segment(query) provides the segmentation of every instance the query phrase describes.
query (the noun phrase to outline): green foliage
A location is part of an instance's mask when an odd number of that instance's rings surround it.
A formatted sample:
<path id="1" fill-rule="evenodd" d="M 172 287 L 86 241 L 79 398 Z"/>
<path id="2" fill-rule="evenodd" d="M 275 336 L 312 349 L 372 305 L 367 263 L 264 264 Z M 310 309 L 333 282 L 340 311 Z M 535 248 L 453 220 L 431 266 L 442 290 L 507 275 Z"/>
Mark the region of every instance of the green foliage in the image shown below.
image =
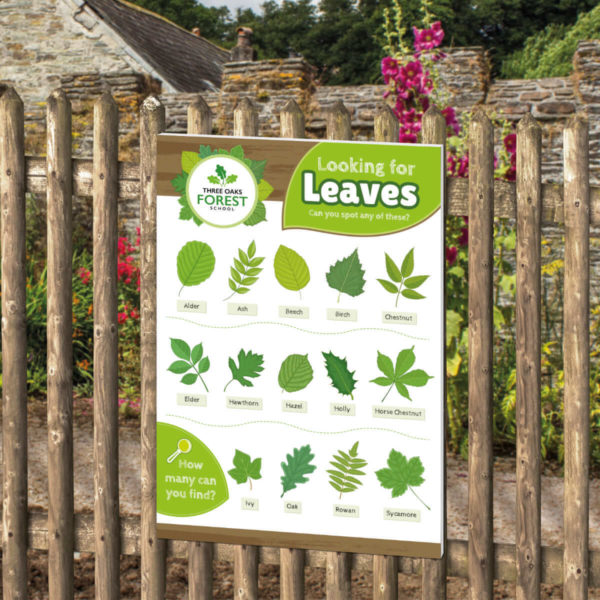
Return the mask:
<path id="1" fill-rule="evenodd" d="M 357 383 L 354 377 L 355 371 L 350 372 L 348 367 L 346 358 L 342 359 L 331 352 L 327 353 L 323 352 L 327 373 L 331 381 L 333 387 L 343 396 L 348 395 L 354 400 L 353 393 Z"/>
<path id="2" fill-rule="evenodd" d="M 291 354 L 283 362 L 279 371 L 278 380 L 279 386 L 286 392 L 291 393 L 302 390 L 308 386 L 313 379 L 313 370 L 307 355 Z"/>
<path id="3" fill-rule="evenodd" d="M 174 361 L 167 369 L 174 374 L 183 375 L 180 382 L 186 385 L 194 385 L 199 378 L 207 392 L 209 391 L 203 378 L 202 374 L 207 372 L 210 367 L 210 361 L 208 356 L 203 356 L 203 346 L 201 343 L 197 345 L 192 349 L 184 340 L 171 338 L 171 348 L 173 352 L 180 360 Z M 188 373 L 191 369 L 192 373 Z"/>
<path id="4" fill-rule="evenodd" d="M 301 297 L 301 290 L 310 282 L 310 274 L 308 266 L 305 260 L 295 251 L 281 244 L 276 253 L 274 261 L 274 266 L 275 276 L 278 282 L 285 288 L 292 291 L 299 291 Z"/>
<path id="5" fill-rule="evenodd" d="M 292 455 L 288 454 L 286 456 L 287 462 L 282 462 L 281 464 L 284 474 L 281 478 L 282 487 L 283 489 L 281 497 L 287 492 L 295 488 L 299 484 L 306 483 L 308 480 L 307 475 L 315 471 L 316 466 L 310 462 L 315 458 L 311 451 L 310 445 L 306 445 L 299 448 L 294 449 Z"/>
<path id="6" fill-rule="evenodd" d="M 358 256 L 358 249 L 355 249 L 349 256 L 336 262 L 335 264 L 331 266 L 326 276 L 327 281 L 330 287 L 339 291 L 338 298 L 338 304 L 342 293 L 355 297 L 363 293 L 365 282 L 364 276 L 365 272 Z"/>
<path id="7" fill-rule="evenodd" d="M 340 493 L 340 500 L 343 493 L 349 493 L 358 489 L 358 486 L 364 484 L 357 477 L 364 476 L 365 472 L 361 470 L 367 465 L 367 461 L 358 457 L 358 448 L 359 442 L 357 441 L 348 452 L 339 450 L 330 463 L 334 468 L 327 471 L 329 474 L 329 482 L 332 487 Z"/>
<path id="8" fill-rule="evenodd" d="M 415 300 L 426 298 L 422 294 L 416 291 L 429 277 L 428 275 L 412 276 L 414 268 L 414 248 L 408 252 L 404 258 L 400 270 L 388 254 L 385 252 L 386 266 L 386 270 L 391 281 L 383 279 L 376 279 L 386 291 L 396 296 L 395 304 L 396 308 L 401 293 L 404 298 Z"/>
<path id="9" fill-rule="evenodd" d="M 179 295 L 185 286 L 196 286 L 207 280 L 214 271 L 215 261 L 215 257 L 212 249 L 208 244 L 198 241 L 192 241 L 185 244 L 178 253 L 177 260 L 177 273 L 182 286 Z"/>
<path id="10" fill-rule="evenodd" d="M 256 480 L 261 479 L 261 468 L 262 458 L 257 458 L 251 461 L 251 457 L 247 454 L 237 449 L 236 449 L 233 461 L 234 468 L 228 471 L 228 473 L 238 484 L 242 484 L 248 481 L 249 483 L 250 490 L 252 490 L 252 479 Z"/>
<path id="11" fill-rule="evenodd" d="M 382 487 L 386 489 L 391 489 L 393 498 L 401 496 L 409 489 L 421 503 L 430 511 L 430 508 L 416 493 L 413 488 L 420 486 L 425 481 L 422 476 L 424 472 L 424 468 L 420 458 L 415 456 L 408 460 L 401 452 L 392 449 L 389 455 L 387 462 L 388 468 L 383 468 L 375 472 Z"/>
<path id="12" fill-rule="evenodd" d="M 228 300 L 235 294 L 245 294 L 249 292 L 252 285 L 258 281 L 258 275 L 264 270 L 258 266 L 264 261 L 264 257 L 256 257 L 256 245 L 253 240 L 245 253 L 242 249 L 238 249 L 238 255 L 239 259 L 233 258 L 233 265 L 230 270 L 229 286 L 233 293 L 224 300 Z"/>
<path id="13" fill-rule="evenodd" d="M 225 385 L 224 391 L 235 380 L 245 387 L 253 387 L 253 383 L 247 378 L 257 378 L 264 369 L 263 364 L 263 355 L 254 353 L 251 351 L 245 352 L 242 348 L 238 354 L 238 366 L 231 357 L 228 363 L 233 378 Z"/>

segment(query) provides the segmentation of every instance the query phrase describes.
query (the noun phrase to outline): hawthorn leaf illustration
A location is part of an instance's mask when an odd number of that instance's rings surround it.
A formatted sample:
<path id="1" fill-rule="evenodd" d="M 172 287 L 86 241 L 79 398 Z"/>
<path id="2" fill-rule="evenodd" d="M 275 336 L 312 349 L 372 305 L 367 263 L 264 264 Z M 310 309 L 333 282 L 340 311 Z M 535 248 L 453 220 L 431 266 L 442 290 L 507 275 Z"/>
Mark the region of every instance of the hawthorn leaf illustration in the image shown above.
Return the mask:
<path id="1" fill-rule="evenodd" d="M 262 458 L 257 458 L 251 461 L 251 457 L 247 454 L 237 449 L 236 449 L 233 461 L 234 468 L 228 471 L 228 473 L 238 484 L 242 484 L 248 481 L 249 483 L 250 491 L 252 491 L 252 479 L 256 480 L 261 479 L 261 466 Z"/>
<path id="2" fill-rule="evenodd" d="M 245 387 L 253 387 L 254 384 L 247 378 L 257 378 L 264 369 L 263 364 L 263 355 L 254 353 L 251 351 L 245 352 L 242 348 L 238 354 L 238 363 L 237 366 L 233 358 L 229 358 L 229 367 L 233 378 L 225 385 L 224 392 L 227 388 L 234 380 L 238 382 Z"/>
<path id="3" fill-rule="evenodd" d="M 287 492 L 295 488 L 299 484 L 305 483 L 309 480 L 305 476 L 315 471 L 316 466 L 310 462 L 315 458 L 311 451 L 310 445 L 306 445 L 299 448 L 294 448 L 292 454 L 286 455 L 287 462 L 282 462 L 281 464 L 284 474 L 281 478 L 282 487 L 283 489 L 281 497 Z"/>
<path id="4" fill-rule="evenodd" d="M 388 467 L 376 471 L 376 475 L 382 487 L 386 489 L 391 489 L 393 498 L 401 496 L 409 489 L 421 503 L 429 510 L 431 510 L 429 506 L 416 494 L 414 488 L 419 486 L 425 481 L 422 476 L 424 472 L 424 467 L 419 457 L 413 457 L 409 459 L 399 451 L 392 449 L 389 455 L 387 462 Z"/>
<path id="5" fill-rule="evenodd" d="M 256 245 L 253 240 L 245 253 L 242 249 L 238 249 L 239 260 L 235 258 L 233 260 L 233 265 L 230 270 L 229 286 L 233 293 L 223 301 L 229 300 L 234 294 L 245 294 L 249 292 L 252 285 L 258 281 L 258 275 L 264 270 L 258 266 L 263 262 L 264 257 L 255 257 L 256 251 Z"/>
<path id="6" fill-rule="evenodd" d="M 187 374 L 182 377 L 180 381 L 186 385 L 193 385 L 199 378 L 207 392 L 209 391 L 202 375 L 208 371 L 210 367 L 210 361 L 208 356 L 203 356 L 203 343 L 197 344 L 192 350 L 185 340 L 171 338 L 171 348 L 176 357 L 180 359 L 173 362 L 167 370 L 175 374 Z"/>
<path id="7" fill-rule="evenodd" d="M 390 280 L 382 279 L 377 279 L 381 286 L 388 292 L 396 296 L 395 305 L 397 308 L 400 295 L 407 299 L 416 300 L 423 299 L 426 297 L 416 290 L 430 277 L 426 275 L 412 276 L 414 268 L 414 247 L 404 256 L 400 269 L 390 256 L 385 252 L 386 270 Z"/>
<path id="8" fill-rule="evenodd" d="M 308 386 L 313 379 L 313 370 L 307 355 L 291 354 L 283 362 L 279 371 L 278 380 L 279 386 L 286 392 L 291 393 L 302 390 Z"/>
<path id="9" fill-rule="evenodd" d="M 354 400 L 353 393 L 357 382 L 354 378 L 355 371 L 350 372 L 347 363 L 347 359 L 343 359 L 335 355 L 331 352 L 328 353 L 322 352 L 325 362 L 326 370 L 334 388 L 342 395 L 349 395 L 352 400 Z"/>
<path id="10" fill-rule="evenodd" d="M 210 277 L 214 270 L 215 262 L 215 257 L 212 248 L 206 243 L 199 241 L 192 241 L 185 244 L 179 252 L 177 258 L 177 273 L 182 286 L 179 292 L 179 296 L 184 287 L 199 285 Z"/>
<path id="11" fill-rule="evenodd" d="M 292 291 L 299 291 L 302 299 L 301 290 L 310 282 L 310 274 L 308 266 L 305 260 L 295 251 L 281 244 L 276 253 L 274 261 L 274 266 L 275 276 L 278 282 L 285 288 Z"/>
<path id="12" fill-rule="evenodd" d="M 339 291 L 338 298 L 338 304 L 342 293 L 348 294 L 349 296 L 356 297 L 364 292 L 365 281 L 364 276 L 365 272 L 359 259 L 358 254 L 358 248 L 349 256 L 336 262 L 325 276 L 330 287 Z"/>
<path id="13" fill-rule="evenodd" d="M 358 447 L 359 443 L 358 441 L 346 452 L 339 450 L 333 457 L 330 463 L 334 468 L 326 471 L 329 473 L 329 482 L 332 487 L 340 493 L 339 499 L 341 499 L 343 493 L 349 493 L 358 489 L 358 486 L 364 483 L 357 478 L 366 474 L 361 469 L 367 465 L 367 461 L 358 457 Z"/>
<path id="14" fill-rule="evenodd" d="M 378 351 L 377 360 L 377 367 L 384 374 L 370 381 L 382 387 L 389 387 L 382 400 L 383 403 L 394 386 L 399 394 L 411 401 L 412 401 L 407 386 L 416 387 L 424 387 L 432 377 L 428 375 L 425 371 L 421 369 L 409 370 L 415 362 L 416 358 L 413 347 L 400 351 L 397 357 L 395 367 L 393 364 L 391 358 Z"/>

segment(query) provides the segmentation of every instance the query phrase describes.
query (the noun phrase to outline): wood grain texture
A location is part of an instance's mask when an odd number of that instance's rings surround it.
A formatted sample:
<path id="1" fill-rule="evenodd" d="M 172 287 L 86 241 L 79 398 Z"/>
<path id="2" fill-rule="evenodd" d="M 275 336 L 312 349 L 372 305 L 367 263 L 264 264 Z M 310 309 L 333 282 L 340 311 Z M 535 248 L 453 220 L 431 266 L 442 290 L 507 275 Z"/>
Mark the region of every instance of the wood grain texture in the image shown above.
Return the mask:
<path id="1" fill-rule="evenodd" d="M 326 138 L 329 140 L 352 140 L 351 118 L 350 114 L 344 104 L 338 100 L 326 111 Z"/>
<path id="2" fill-rule="evenodd" d="M 589 516 L 589 298 L 590 291 L 589 254 L 589 147 L 588 122 L 576 115 L 568 124 L 564 131 L 564 194 L 565 200 L 564 335 L 564 442 L 565 449 L 564 488 L 564 582 L 563 599 L 568 600 L 585 600 L 588 596 L 589 575 L 588 568 Z"/>
<path id="3" fill-rule="evenodd" d="M 258 546 L 236 545 L 234 548 L 234 598 L 241 600 L 258 600 Z"/>
<path id="4" fill-rule="evenodd" d="M 59 90 L 50 95 L 47 102 L 47 155 L 48 177 L 47 202 L 47 411 L 48 433 L 48 529 L 49 533 L 48 568 L 49 600 L 67 600 L 73 597 L 74 496 L 73 469 L 72 366 L 73 362 L 72 339 L 72 217 L 71 105 L 64 90 Z"/>
<path id="5" fill-rule="evenodd" d="M 234 110 L 233 135 L 236 136 L 258 136 L 258 111 L 252 103 L 247 97 L 244 97 L 237 105 Z"/>
<path id="6" fill-rule="evenodd" d="M 517 600 L 534 600 L 540 598 L 541 560 L 541 489 L 540 466 L 541 430 L 540 417 L 541 353 L 541 127 L 528 113 L 519 123 L 517 129 L 517 180 L 516 313 L 516 379 L 517 473 L 516 530 Z"/>
<path id="7" fill-rule="evenodd" d="M 3 598 L 10 600 L 25 599 L 27 595 L 27 415 L 26 333 L 25 202 L 24 163 L 24 110 L 22 101 L 12 88 L 7 88 L 0 98 L 0 184 L 2 276 L 2 396 L 3 494 L 2 576 Z"/>
<path id="8" fill-rule="evenodd" d="M 166 541 L 158 538 L 156 532 L 156 320 L 156 182 L 157 136 L 165 128 L 165 110 L 158 97 L 150 96 L 144 101 L 141 112 L 140 129 L 140 171 L 143 184 L 140 197 L 140 261 L 141 283 L 140 295 L 141 339 L 141 479 L 141 600 L 163 600 L 165 591 L 166 579 Z"/>
<path id="9" fill-rule="evenodd" d="M 377 107 L 374 119 L 374 138 L 376 142 L 380 142 L 397 143 L 399 138 L 399 123 L 397 118 L 390 106 L 386 104 L 382 104 Z"/>
<path id="10" fill-rule="evenodd" d="M 118 131 L 118 108 L 111 95 L 106 91 L 94 105 L 93 250 L 94 362 L 94 505 L 95 527 L 95 580 L 96 598 L 100 600 L 118 600 L 120 591 L 120 572 L 118 458 L 118 392 L 117 263 Z"/>
<path id="11" fill-rule="evenodd" d="M 188 129 L 187 133 L 192 134 L 212 134 L 213 120 L 212 113 L 208 105 L 201 95 L 198 95 L 194 101 L 188 106 Z"/>
<path id="12" fill-rule="evenodd" d="M 398 558 L 393 556 L 385 556 L 375 555 L 373 558 L 373 600 L 397 600 L 398 596 Z"/>
<path id="13" fill-rule="evenodd" d="M 469 134 L 469 230 L 477 233 L 469 237 L 469 288 L 468 292 L 469 320 L 469 373 L 468 383 L 469 405 L 468 420 L 469 424 L 468 475 L 469 482 L 468 503 L 468 546 L 469 600 L 491 600 L 493 596 L 493 530 L 492 507 L 493 480 L 492 476 L 493 456 L 492 398 L 493 320 L 492 282 L 493 268 L 493 207 L 494 201 L 493 130 L 490 120 L 482 110 L 477 110 L 472 119 Z"/>
<path id="14" fill-rule="evenodd" d="M 280 136 L 283 138 L 287 138 L 296 139 L 305 137 L 305 118 L 303 113 L 296 101 L 293 99 L 289 99 L 280 112 Z"/>

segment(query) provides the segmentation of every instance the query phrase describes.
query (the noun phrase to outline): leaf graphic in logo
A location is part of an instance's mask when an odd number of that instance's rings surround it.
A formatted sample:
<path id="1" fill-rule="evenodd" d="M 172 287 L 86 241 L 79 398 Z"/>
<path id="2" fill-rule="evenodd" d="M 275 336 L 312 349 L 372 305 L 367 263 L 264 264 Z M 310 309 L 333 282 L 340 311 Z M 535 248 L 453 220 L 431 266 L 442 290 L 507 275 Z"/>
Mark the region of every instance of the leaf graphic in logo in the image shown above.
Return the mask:
<path id="1" fill-rule="evenodd" d="M 267 181 L 261 180 L 258 186 L 258 197 L 259 201 L 264 201 L 270 196 L 274 189 Z"/>
<path id="2" fill-rule="evenodd" d="M 187 151 L 182 153 L 181 162 L 182 171 L 189 174 L 193 169 L 196 164 L 201 160 L 199 154 L 192 152 Z"/>
<path id="3" fill-rule="evenodd" d="M 299 391 L 307 387 L 313 379 L 313 369 L 308 359 L 308 355 L 292 354 L 287 357 L 283 362 L 280 369 L 278 377 L 278 382 L 281 388 L 289 393 Z"/>
<path id="4" fill-rule="evenodd" d="M 184 245 L 177 255 L 177 273 L 182 286 L 179 295 L 185 286 L 196 286 L 208 279 L 213 272 L 215 264 L 215 257 L 213 251 L 209 245 L 203 242 L 197 241 L 191 241 Z"/>
<path id="5" fill-rule="evenodd" d="M 216 170 L 217 176 L 223 181 L 225 180 L 227 176 L 225 168 L 221 165 L 217 165 Z"/>
<path id="6" fill-rule="evenodd" d="M 208 176 L 208 181 L 216 185 L 220 185 L 221 182 L 219 178 L 211 175 L 212 176 Z"/>
<path id="7" fill-rule="evenodd" d="M 234 174 L 228 176 L 225 182 L 226 184 L 230 184 L 236 182 L 238 177 L 238 176 Z"/>
<path id="8" fill-rule="evenodd" d="M 285 288 L 292 291 L 300 291 L 310 282 L 310 273 L 306 261 L 295 251 L 283 245 L 280 245 L 275 256 L 274 263 L 274 269 L 276 278 L 281 285 Z"/>

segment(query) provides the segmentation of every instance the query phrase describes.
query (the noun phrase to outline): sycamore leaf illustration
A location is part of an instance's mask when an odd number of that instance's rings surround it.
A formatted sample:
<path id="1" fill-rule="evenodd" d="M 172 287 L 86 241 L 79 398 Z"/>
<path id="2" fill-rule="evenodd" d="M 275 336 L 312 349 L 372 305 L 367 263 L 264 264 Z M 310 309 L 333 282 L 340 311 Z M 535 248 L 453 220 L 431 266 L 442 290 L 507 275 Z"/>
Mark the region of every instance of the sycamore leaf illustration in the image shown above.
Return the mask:
<path id="1" fill-rule="evenodd" d="M 208 279 L 214 270 L 215 262 L 215 257 L 213 251 L 209 245 L 203 242 L 197 241 L 191 241 L 184 245 L 177 255 L 177 272 L 179 279 L 182 284 L 179 295 L 185 286 L 196 286 Z"/>
<path id="2" fill-rule="evenodd" d="M 283 362 L 279 371 L 278 380 L 279 386 L 288 393 L 292 393 L 306 388 L 313 379 L 313 370 L 307 355 L 293 354 L 287 357 Z"/>
<path id="3" fill-rule="evenodd" d="M 412 457 L 409 461 L 401 452 L 392 449 L 389 455 L 387 462 L 388 468 L 384 468 L 376 471 L 376 475 L 382 487 L 386 489 L 391 489 L 393 498 L 401 496 L 409 489 L 422 504 L 430 511 L 430 508 L 416 493 L 413 488 L 420 486 L 425 481 L 422 476 L 424 472 L 424 467 L 419 457 Z"/>
<path id="4" fill-rule="evenodd" d="M 418 387 L 424 387 L 432 376 L 428 375 L 425 371 L 421 369 L 409 370 L 413 365 L 416 359 L 414 347 L 403 350 L 398 354 L 395 366 L 393 364 L 391 358 L 378 351 L 377 366 L 384 376 L 377 377 L 370 381 L 376 384 L 385 387 L 390 386 L 383 398 L 382 403 L 386 399 L 392 388 L 395 386 L 399 394 L 411 401 L 412 401 L 407 386 Z"/>
<path id="5" fill-rule="evenodd" d="M 363 294 L 365 282 L 364 276 L 365 272 L 360 262 L 358 255 L 358 248 L 351 254 L 345 258 L 336 262 L 325 276 L 330 287 L 339 291 L 338 298 L 338 304 L 343 293 L 353 297 Z"/>
<path id="6" fill-rule="evenodd" d="M 257 378 L 264 369 L 263 364 L 263 355 L 254 353 L 251 351 L 245 352 L 242 348 L 238 354 L 238 366 L 232 358 L 229 358 L 229 367 L 233 378 L 225 385 L 224 392 L 234 380 L 239 382 L 243 387 L 253 387 L 253 383 L 247 378 Z"/>
<path id="7" fill-rule="evenodd" d="M 173 361 L 167 370 L 175 374 L 187 374 L 182 377 L 180 381 L 186 385 L 193 385 L 199 378 L 207 392 L 209 391 L 202 375 L 208 371 L 210 367 L 210 361 L 208 356 L 203 356 L 203 344 L 196 345 L 192 350 L 185 340 L 171 338 L 171 348 L 176 357 L 182 360 Z"/>
<path id="8" fill-rule="evenodd" d="M 238 249 L 239 260 L 235 258 L 233 260 L 233 265 L 230 270 L 229 286 L 233 293 L 223 301 L 229 300 L 235 294 L 247 294 L 250 290 L 250 286 L 258 281 L 258 275 L 264 270 L 258 266 L 263 262 L 264 257 L 256 257 L 256 243 L 253 240 L 245 253 L 242 249 Z"/>
<path id="9" fill-rule="evenodd" d="M 394 261 L 387 253 L 385 254 L 386 270 L 390 280 L 382 279 L 376 279 L 386 291 L 396 296 L 395 305 L 397 307 L 400 295 L 408 299 L 415 300 L 424 299 L 425 296 L 416 291 L 430 276 L 426 275 L 412 276 L 414 268 L 414 247 L 405 256 L 399 269 Z"/>
<path id="10" fill-rule="evenodd" d="M 330 352 L 328 353 L 322 352 L 325 362 L 326 370 L 334 388 L 342 395 L 349 395 L 353 401 L 353 392 L 357 383 L 353 376 L 356 371 L 350 372 L 347 363 L 347 359 L 342 359 Z"/>
<path id="11" fill-rule="evenodd" d="M 292 291 L 299 291 L 302 299 L 301 290 L 310 282 L 310 273 L 306 261 L 295 251 L 281 244 L 276 253 L 274 261 L 274 266 L 275 276 L 278 282 L 285 288 Z"/>
<path id="12" fill-rule="evenodd" d="M 330 475 L 329 482 L 334 489 L 340 493 L 340 500 L 343 493 L 348 493 L 357 490 L 359 485 L 364 484 L 357 477 L 364 476 L 365 472 L 361 470 L 367 465 L 367 461 L 358 457 L 358 446 L 359 442 L 357 441 L 348 452 L 340 450 L 333 457 L 330 463 L 334 468 L 327 471 Z"/>
<path id="13" fill-rule="evenodd" d="M 252 459 L 249 455 L 237 449 L 236 449 L 233 461 L 234 468 L 228 471 L 228 473 L 239 485 L 249 481 L 250 491 L 252 490 L 252 479 L 256 480 L 261 479 L 261 458 Z"/>
<path id="14" fill-rule="evenodd" d="M 299 484 L 305 483 L 309 480 L 305 476 L 315 471 L 316 466 L 310 463 L 314 457 L 311 451 L 310 445 L 306 445 L 299 448 L 294 448 L 293 453 L 286 455 L 287 462 L 280 463 L 284 473 L 281 479 L 283 489 L 281 497 L 287 492 L 295 488 Z"/>

